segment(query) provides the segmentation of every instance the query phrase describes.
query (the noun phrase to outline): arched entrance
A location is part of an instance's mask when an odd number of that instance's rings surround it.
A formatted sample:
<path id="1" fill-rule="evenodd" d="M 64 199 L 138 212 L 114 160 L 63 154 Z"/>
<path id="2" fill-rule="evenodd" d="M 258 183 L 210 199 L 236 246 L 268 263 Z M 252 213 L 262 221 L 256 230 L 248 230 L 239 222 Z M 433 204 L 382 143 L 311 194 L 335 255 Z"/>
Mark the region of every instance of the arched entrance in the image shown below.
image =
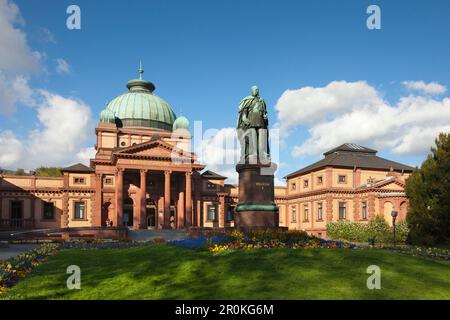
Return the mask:
<path id="1" fill-rule="evenodd" d="M 406 217 L 408 209 L 408 206 L 406 201 L 403 201 L 400 205 L 399 220 L 404 220 Z"/>
<path id="2" fill-rule="evenodd" d="M 392 225 L 392 221 L 391 212 L 392 212 L 394 207 L 392 203 L 393 202 L 387 201 L 384 204 L 384 210 L 383 215 L 386 221 L 391 225 Z"/>
<path id="3" fill-rule="evenodd" d="M 155 229 L 157 225 L 156 216 L 157 209 L 156 206 L 155 202 L 151 199 L 147 199 L 146 204 L 146 224 L 148 229 Z"/>
<path id="4" fill-rule="evenodd" d="M 110 226 L 111 224 L 110 214 L 111 206 L 111 202 L 108 201 L 108 202 L 103 203 L 101 215 L 101 225 L 104 226 Z"/>

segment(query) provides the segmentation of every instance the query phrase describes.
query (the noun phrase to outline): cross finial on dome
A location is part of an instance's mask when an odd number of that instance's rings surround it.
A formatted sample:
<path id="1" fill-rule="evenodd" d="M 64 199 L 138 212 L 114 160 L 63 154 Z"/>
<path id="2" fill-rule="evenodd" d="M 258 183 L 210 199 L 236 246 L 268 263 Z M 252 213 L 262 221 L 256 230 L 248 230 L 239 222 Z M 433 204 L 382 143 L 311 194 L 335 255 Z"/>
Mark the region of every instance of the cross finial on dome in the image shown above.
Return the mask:
<path id="1" fill-rule="evenodd" d="M 144 72 L 143 68 L 142 67 L 142 61 L 140 60 L 139 75 L 139 79 L 142 80 L 142 76 Z"/>

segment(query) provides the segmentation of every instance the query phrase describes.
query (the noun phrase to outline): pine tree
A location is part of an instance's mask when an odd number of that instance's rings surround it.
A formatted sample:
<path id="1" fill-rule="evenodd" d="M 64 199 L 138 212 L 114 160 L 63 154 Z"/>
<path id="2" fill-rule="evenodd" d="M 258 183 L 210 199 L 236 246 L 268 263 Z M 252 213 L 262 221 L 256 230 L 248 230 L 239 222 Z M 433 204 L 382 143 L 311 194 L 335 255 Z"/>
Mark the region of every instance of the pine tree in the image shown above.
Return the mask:
<path id="1" fill-rule="evenodd" d="M 441 133 L 435 142 L 436 146 L 431 148 L 431 152 L 420 168 L 413 173 L 406 183 L 406 190 L 409 198 L 410 204 L 407 220 L 410 230 L 410 235 L 409 240 L 414 244 L 432 245 L 432 244 L 448 242 L 450 238 L 450 134 Z"/>

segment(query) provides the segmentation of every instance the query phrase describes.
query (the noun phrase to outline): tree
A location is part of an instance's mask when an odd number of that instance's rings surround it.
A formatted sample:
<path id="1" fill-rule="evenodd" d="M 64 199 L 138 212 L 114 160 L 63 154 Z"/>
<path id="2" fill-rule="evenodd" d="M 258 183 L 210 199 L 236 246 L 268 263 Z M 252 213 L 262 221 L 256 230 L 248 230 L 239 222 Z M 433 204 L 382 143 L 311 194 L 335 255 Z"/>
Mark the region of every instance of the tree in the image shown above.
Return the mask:
<path id="1" fill-rule="evenodd" d="M 410 204 L 407 220 L 410 230 L 409 241 L 414 244 L 429 245 L 448 242 L 450 235 L 450 133 L 441 133 L 435 141 L 436 146 L 431 148 L 431 152 L 418 170 L 414 171 L 406 183 L 406 191 L 408 195 Z"/>
<path id="2" fill-rule="evenodd" d="M 40 167 L 36 169 L 36 174 L 37 176 L 48 177 L 58 177 L 62 176 L 61 169 L 60 167 Z"/>

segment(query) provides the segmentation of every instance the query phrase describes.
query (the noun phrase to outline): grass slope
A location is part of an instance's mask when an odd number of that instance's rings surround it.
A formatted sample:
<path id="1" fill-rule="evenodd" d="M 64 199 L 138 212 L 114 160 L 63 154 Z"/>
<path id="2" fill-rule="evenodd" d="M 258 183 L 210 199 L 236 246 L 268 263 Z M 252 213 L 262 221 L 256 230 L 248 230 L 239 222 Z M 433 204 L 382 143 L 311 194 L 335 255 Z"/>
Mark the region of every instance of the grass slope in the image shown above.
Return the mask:
<path id="1" fill-rule="evenodd" d="M 23 299 L 450 299 L 450 263 L 397 254 L 379 250 L 331 250 L 321 249 L 299 250 L 277 249 L 246 252 L 237 252 L 221 256 L 213 256 L 209 253 L 165 245 L 124 249 L 94 250 L 85 251 L 77 250 L 63 251 L 52 257 L 6 293 L 2 298 Z M 81 290 L 67 290 L 66 285 L 67 276 L 66 268 L 70 265 L 79 265 L 81 269 Z M 368 290 L 366 286 L 368 275 L 365 268 L 374 264 L 381 268 L 381 290 Z"/>

